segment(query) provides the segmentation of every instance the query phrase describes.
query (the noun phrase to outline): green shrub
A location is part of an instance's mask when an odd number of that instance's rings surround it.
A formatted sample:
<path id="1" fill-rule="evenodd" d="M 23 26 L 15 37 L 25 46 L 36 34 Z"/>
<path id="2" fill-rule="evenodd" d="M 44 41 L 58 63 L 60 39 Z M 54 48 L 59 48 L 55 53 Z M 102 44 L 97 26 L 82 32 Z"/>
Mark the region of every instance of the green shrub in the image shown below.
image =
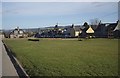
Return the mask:
<path id="1" fill-rule="evenodd" d="M 35 38 L 33 39 L 28 39 L 28 41 L 39 41 L 39 39 Z"/>

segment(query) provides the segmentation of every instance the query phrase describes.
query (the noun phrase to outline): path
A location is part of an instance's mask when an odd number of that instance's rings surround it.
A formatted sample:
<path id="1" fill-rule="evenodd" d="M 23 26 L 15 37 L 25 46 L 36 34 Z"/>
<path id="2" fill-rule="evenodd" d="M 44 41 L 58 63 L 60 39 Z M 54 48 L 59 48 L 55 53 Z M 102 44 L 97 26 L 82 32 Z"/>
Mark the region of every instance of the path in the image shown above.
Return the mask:
<path id="1" fill-rule="evenodd" d="M 1 72 L 3 73 L 2 74 L 3 77 L 4 76 L 16 76 L 17 78 L 18 75 L 15 68 L 14 67 L 14 66 L 11 61 L 8 55 L 7 54 L 7 53 L 4 46 L 3 45 L 1 37 L 1 34 L 0 37 L 0 60 L 1 58 L 0 63 L 0 71 Z M 1 77 L 1 73 L 0 75 Z M 1 70 L 1 68 L 2 68 L 2 69 Z"/>
<path id="2" fill-rule="evenodd" d="M 2 77 L 2 47 L 1 36 L 0 37 L 0 78 Z"/>

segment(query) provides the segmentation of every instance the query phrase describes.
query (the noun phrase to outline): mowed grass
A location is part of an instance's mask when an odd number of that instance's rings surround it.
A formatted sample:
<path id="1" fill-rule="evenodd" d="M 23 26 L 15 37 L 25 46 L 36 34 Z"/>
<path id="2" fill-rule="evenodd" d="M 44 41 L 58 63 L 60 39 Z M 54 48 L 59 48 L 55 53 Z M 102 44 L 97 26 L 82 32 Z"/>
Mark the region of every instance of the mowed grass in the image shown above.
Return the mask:
<path id="1" fill-rule="evenodd" d="M 118 40 L 116 39 L 92 39 L 80 41 L 76 40 L 54 40 L 40 39 L 40 41 L 39 42 L 29 41 L 26 39 L 5 39 L 4 41 L 13 52 L 24 68 L 27 73 L 31 76 L 117 76 L 118 74 Z"/>

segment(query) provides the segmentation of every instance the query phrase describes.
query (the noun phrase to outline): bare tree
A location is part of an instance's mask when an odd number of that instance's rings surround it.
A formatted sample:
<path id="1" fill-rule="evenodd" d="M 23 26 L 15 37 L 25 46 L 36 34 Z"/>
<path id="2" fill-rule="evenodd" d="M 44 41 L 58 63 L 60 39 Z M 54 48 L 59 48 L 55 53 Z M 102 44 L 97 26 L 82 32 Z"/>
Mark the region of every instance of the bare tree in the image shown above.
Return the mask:
<path id="1" fill-rule="evenodd" d="M 101 21 L 97 18 L 92 19 L 90 21 L 91 25 L 98 25 L 100 22 Z"/>

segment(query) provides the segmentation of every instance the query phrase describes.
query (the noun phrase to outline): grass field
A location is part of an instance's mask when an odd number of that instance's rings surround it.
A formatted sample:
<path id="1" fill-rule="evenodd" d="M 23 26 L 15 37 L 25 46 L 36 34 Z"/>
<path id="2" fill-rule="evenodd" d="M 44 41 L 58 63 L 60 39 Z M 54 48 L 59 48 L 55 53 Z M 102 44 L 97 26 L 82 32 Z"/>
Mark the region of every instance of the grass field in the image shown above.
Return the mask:
<path id="1" fill-rule="evenodd" d="M 26 71 L 30 76 L 117 76 L 118 74 L 118 40 L 116 39 L 92 39 L 80 41 L 76 40 L 55 40 L 49 39 L 51 40 L 44 39 L 40 39 L 40 41 L 39 42 L 29 41 L 26 39 L 5 39 L 4 41 L 8 46 L 15 54 L 17 58 L 20 62 Z"/>

